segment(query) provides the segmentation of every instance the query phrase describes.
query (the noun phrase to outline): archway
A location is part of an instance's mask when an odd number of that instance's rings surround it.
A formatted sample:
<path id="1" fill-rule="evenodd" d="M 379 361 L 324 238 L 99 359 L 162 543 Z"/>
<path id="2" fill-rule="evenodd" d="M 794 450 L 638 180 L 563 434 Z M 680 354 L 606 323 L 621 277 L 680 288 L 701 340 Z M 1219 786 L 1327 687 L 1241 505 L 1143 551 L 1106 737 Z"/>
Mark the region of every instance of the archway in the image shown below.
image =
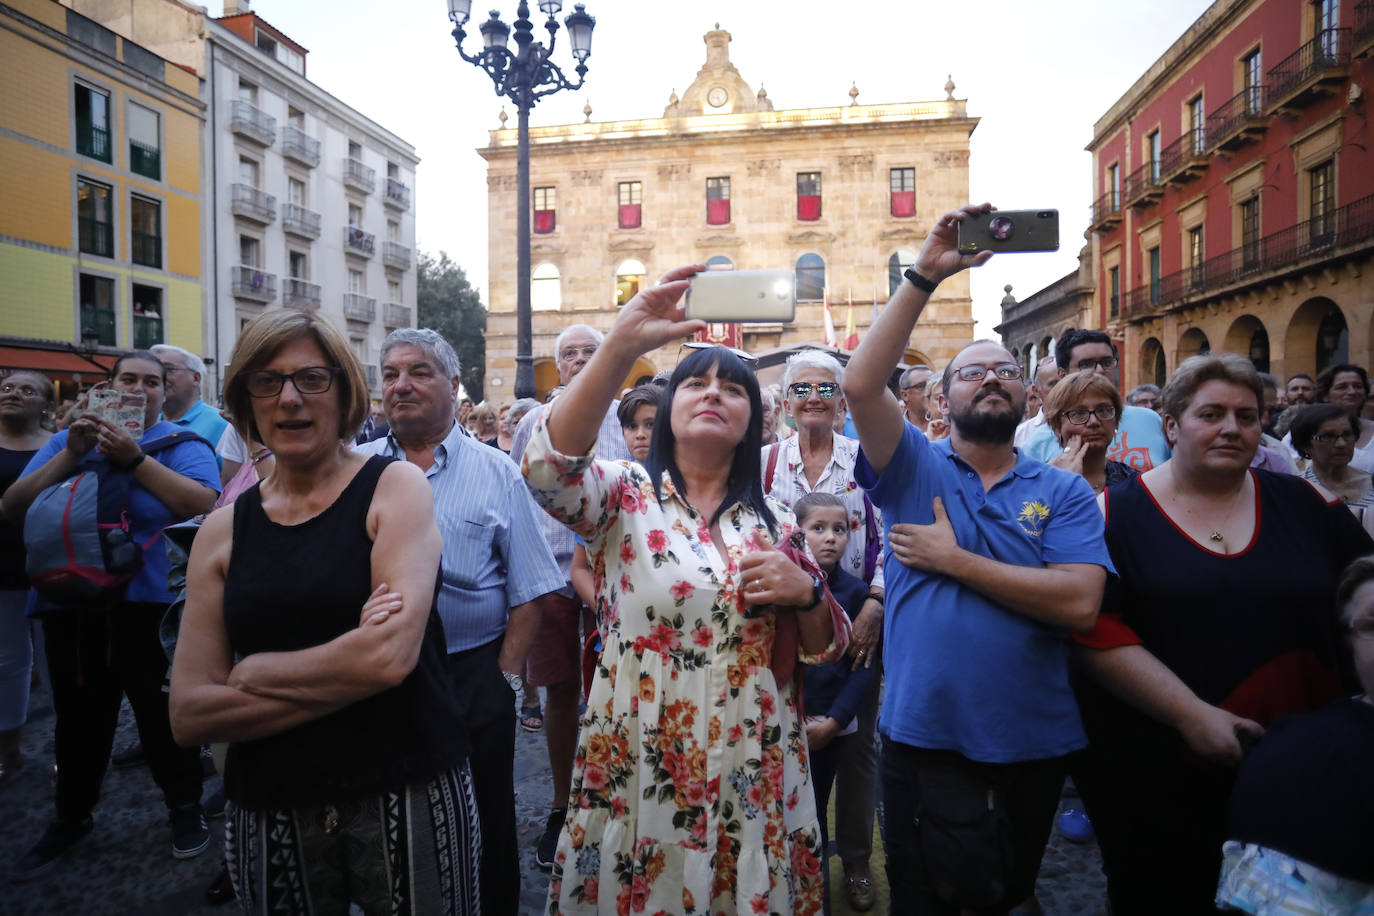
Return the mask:
<path id="1" fill-rule="evenodd" d="M 1042 339 L 1038 345 L 1036 355 L 1036 362 L 1047 356 L 1053 356 L 1055 352 L 1055 338 L 1051 336 L 1047 336 Z"/>
<path id="2" fill-rule="evenodd" d="M 1141 344 L 1137 384 L 1151 384 L 1161 387 L 1167 382 L 1167 370 L 1165 353 L 1161 343 L 1156 337 L 1149 337 Z"/>
<path id="3" fill-rule="evenodd" d="M 1198 328 L 1189 328 L 1179 339 L 1176 355 L 1176 365 L 1193 356 L 1209 354 L 1211 350 L 1210 343 L 1204 332 Z"/>
<path id="4" fill-rule="evenodd" d="M 1344 360 L 1336 356 L 1349 350 L 1348 330 L 1343 312 L 1335 302 L 1325 297 L 1314 297 L 1300 305 L 1289 322 L 1285 335 L 1285 360 L 1283 370 L 1286 377 L 1302 371 L 1314 375 L 1331 363 Z"/>
<path id="5" fill-rule="evenodd" d="M 1229 328 L 1224 339 L 1223 348 L 1227 351 L 1237 353 L 1248 357 L 1258 372 L 1270 372 L 1269 337 L 1262 321 L 1255 316 L 1247 314 L 1236 319 Z"/>

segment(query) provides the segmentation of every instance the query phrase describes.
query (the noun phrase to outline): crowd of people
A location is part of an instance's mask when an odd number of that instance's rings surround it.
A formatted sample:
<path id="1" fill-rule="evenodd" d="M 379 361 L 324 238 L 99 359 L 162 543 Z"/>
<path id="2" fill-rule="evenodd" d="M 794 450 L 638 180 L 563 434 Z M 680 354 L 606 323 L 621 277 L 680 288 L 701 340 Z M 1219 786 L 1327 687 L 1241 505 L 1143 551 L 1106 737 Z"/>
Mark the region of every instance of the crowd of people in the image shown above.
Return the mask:
<path id="1" fill-rule="evenodd" d="M 1164 384 L 1120 391 L 1117 346 L 1103 331 L 1071 329 L 1032 367 L 992 340 L 969 341 L 945 365 L 898 368 L 930 296 L 948 277 L 989 260 L 957 252 L 957 224 L 987 205 L 945 213 L 848 364 L 823 350 L 799 350 L 769 386 L 748 352 L 695 341 L 681 299 L 699 265 L 680 266 L 630 299 L 608 330 L 572 324 L 554 342 L 559 384 L 544 402 L 472 403 L 462 396 L 456 352 L 434 330 L 394 330 L 381 346 L 381 404 L 370 404 L 364 368 L 334 326 L 314 313 L 271 309 L 242 329 L 225 379 L 222 411 L 201 400 L 205 364 L 175 346 L 124 354 L 106 386 L 142 406 L 133 430 L 93 410 L 93 391 L 60 416 L 51 381 L 28 371 L 0 379 L 0 788 L 14 780 L 34 667 L 50 684 L 56 715 L 56 806 L 50 828 L 9 869 L 17 881 L 48 873 L 91 831 L 123 695 L 131 701 L 144 758 L 167 804 L 173 856 L 197 857 L 212 845 L 206 817 L 224 815 L 224 874 L 206 895 L 251 913 L 518 913 L 521 883 L 514 782 L 516 728 L 543 733 L 553 800 L 533 857 L 549 874 L 546 913 L 828 913 L 837 898 L 863 912 L 879 902 L 870 865 L 878 800 L 892 914 L 1036 913 L 1035 880 L 1069 778 L 1101 848 L 1111 914 L 1373 914 L 1374 756 L 1374 403 L 1365 369 L 1344 362 L 1281 382 L 1234 353 L 1187 358 Z M 682 341 L 675 368 L 623 387 L 639 357 Z M 224 799 L 202 798 L 205 749 L 223 774 Z M 44 546 L 56 538 L 89 559 L 78 562 Z M 844 885 L 829 886 L 832 847 Z"/>

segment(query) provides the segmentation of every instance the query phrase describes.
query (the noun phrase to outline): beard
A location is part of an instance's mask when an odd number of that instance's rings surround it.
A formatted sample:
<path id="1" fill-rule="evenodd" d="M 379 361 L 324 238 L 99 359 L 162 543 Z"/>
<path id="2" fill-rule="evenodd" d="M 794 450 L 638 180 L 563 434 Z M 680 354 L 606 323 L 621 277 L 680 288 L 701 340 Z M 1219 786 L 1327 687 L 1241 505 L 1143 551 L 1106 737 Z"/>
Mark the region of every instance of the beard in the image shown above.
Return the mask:
<path id="1" fill-rule="evenodd" d="M 965 407 L 951 410 L 949 418 L 953 427 L 958 431 L 960 438 L 975 444 L 997 444 L 1011 441 L 1024 413 L 1024 400 L 1018 404 L 1013 394 L 1004 388 L 982 388 Z M 979 410 L 979 404 L 989 396 L 995 394 L 1001 395 L 1009 402 L 1005 408 Z"/>

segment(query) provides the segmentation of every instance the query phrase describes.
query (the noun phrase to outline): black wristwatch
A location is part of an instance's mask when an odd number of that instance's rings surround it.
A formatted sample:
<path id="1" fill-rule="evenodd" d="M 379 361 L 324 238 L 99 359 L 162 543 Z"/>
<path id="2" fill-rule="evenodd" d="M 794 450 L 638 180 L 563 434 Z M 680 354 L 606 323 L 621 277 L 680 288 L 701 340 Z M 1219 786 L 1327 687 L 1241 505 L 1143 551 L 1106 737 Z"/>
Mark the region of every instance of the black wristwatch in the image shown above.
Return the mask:
<path id="1" fill-rule="evenodd" d="M 931 294 L 936 290 L 937 284 L 916 271 L 913 266 L 907 268 L 904 272 L 905 278 L 917 288 Z"/>
<path id="2" fill-rule="evenodd" d="M 139 454 L 127 464 L 121 466 L 117 466 L 118 470 L 127 473 L 132 473 L 144 460 L 148 455 L 140 449 Z"/>
<path id="3" fill-rule="evenodd" d="M 807 610 L 813 608 L 822 603 L 825 599 L 825 583 L 822 577 L 812 574 L 811 577 L 813 586 L 810 603 L 800 609 Z"/>

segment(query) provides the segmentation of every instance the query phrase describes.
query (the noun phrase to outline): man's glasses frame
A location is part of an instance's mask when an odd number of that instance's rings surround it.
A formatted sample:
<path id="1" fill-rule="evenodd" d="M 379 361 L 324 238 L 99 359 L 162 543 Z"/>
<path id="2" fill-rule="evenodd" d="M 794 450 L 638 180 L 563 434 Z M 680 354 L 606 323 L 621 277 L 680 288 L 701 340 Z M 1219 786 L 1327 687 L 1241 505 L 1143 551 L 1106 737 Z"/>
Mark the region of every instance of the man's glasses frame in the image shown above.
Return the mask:
<path id="1" fill-rule="evenodd" d="M 331 388 L 335 377 L 344 373 L 341 367 L 322 366 L 307 366 L 286 375 L 272 370 L 258 370 L 248 373 L 245 382 L 245 388 L 251 398 L 266 398 L 279 396 L 283 389 L 288 379 L 300 394 L 318 394 L 326 392 Z"/>
<path id="2" fill-rule="evenodd" d="M 569 347 L 559 352 L 558 361 L 561 363 L 574 358 L 580 355 L 584 355 L 589 359 L 596 353 L 599 348 L 599 344 L 579 347 Z"/>
<path id="3" fill-rule="evenodd" d="M 1096 368 L 1109 369 L 1116 367 L 1119 361 L 1117 356 L 1113 355 L 1092 359 L 1081 359 L 1075 362 L 1074 369 L 1078 371 L 1086 371 L 1095 370 Z"/>
<path id="4" fill-rule="evenodd" d="M 982 381 L 989 371 L 993 372 L 997 379 L 1001 381 L 1012 381 L 1022 379 L 1024 370 L 1016 363 L 1004 363 L 991 366 L 979 363 L 971 363 L 953 370 L 958 378 L 964 381 Z"/>
<path id="5" fill-rule="evenodd" d="M 1311 436 L 1311 441 L 1316 443 L 1325 444 L 1338 442 L 1345 443 L 1352 443 L 1357 441 L 1358 437 L 1355 433 L 1348 431 L 1340 433 L 1319 433 Z"/>

